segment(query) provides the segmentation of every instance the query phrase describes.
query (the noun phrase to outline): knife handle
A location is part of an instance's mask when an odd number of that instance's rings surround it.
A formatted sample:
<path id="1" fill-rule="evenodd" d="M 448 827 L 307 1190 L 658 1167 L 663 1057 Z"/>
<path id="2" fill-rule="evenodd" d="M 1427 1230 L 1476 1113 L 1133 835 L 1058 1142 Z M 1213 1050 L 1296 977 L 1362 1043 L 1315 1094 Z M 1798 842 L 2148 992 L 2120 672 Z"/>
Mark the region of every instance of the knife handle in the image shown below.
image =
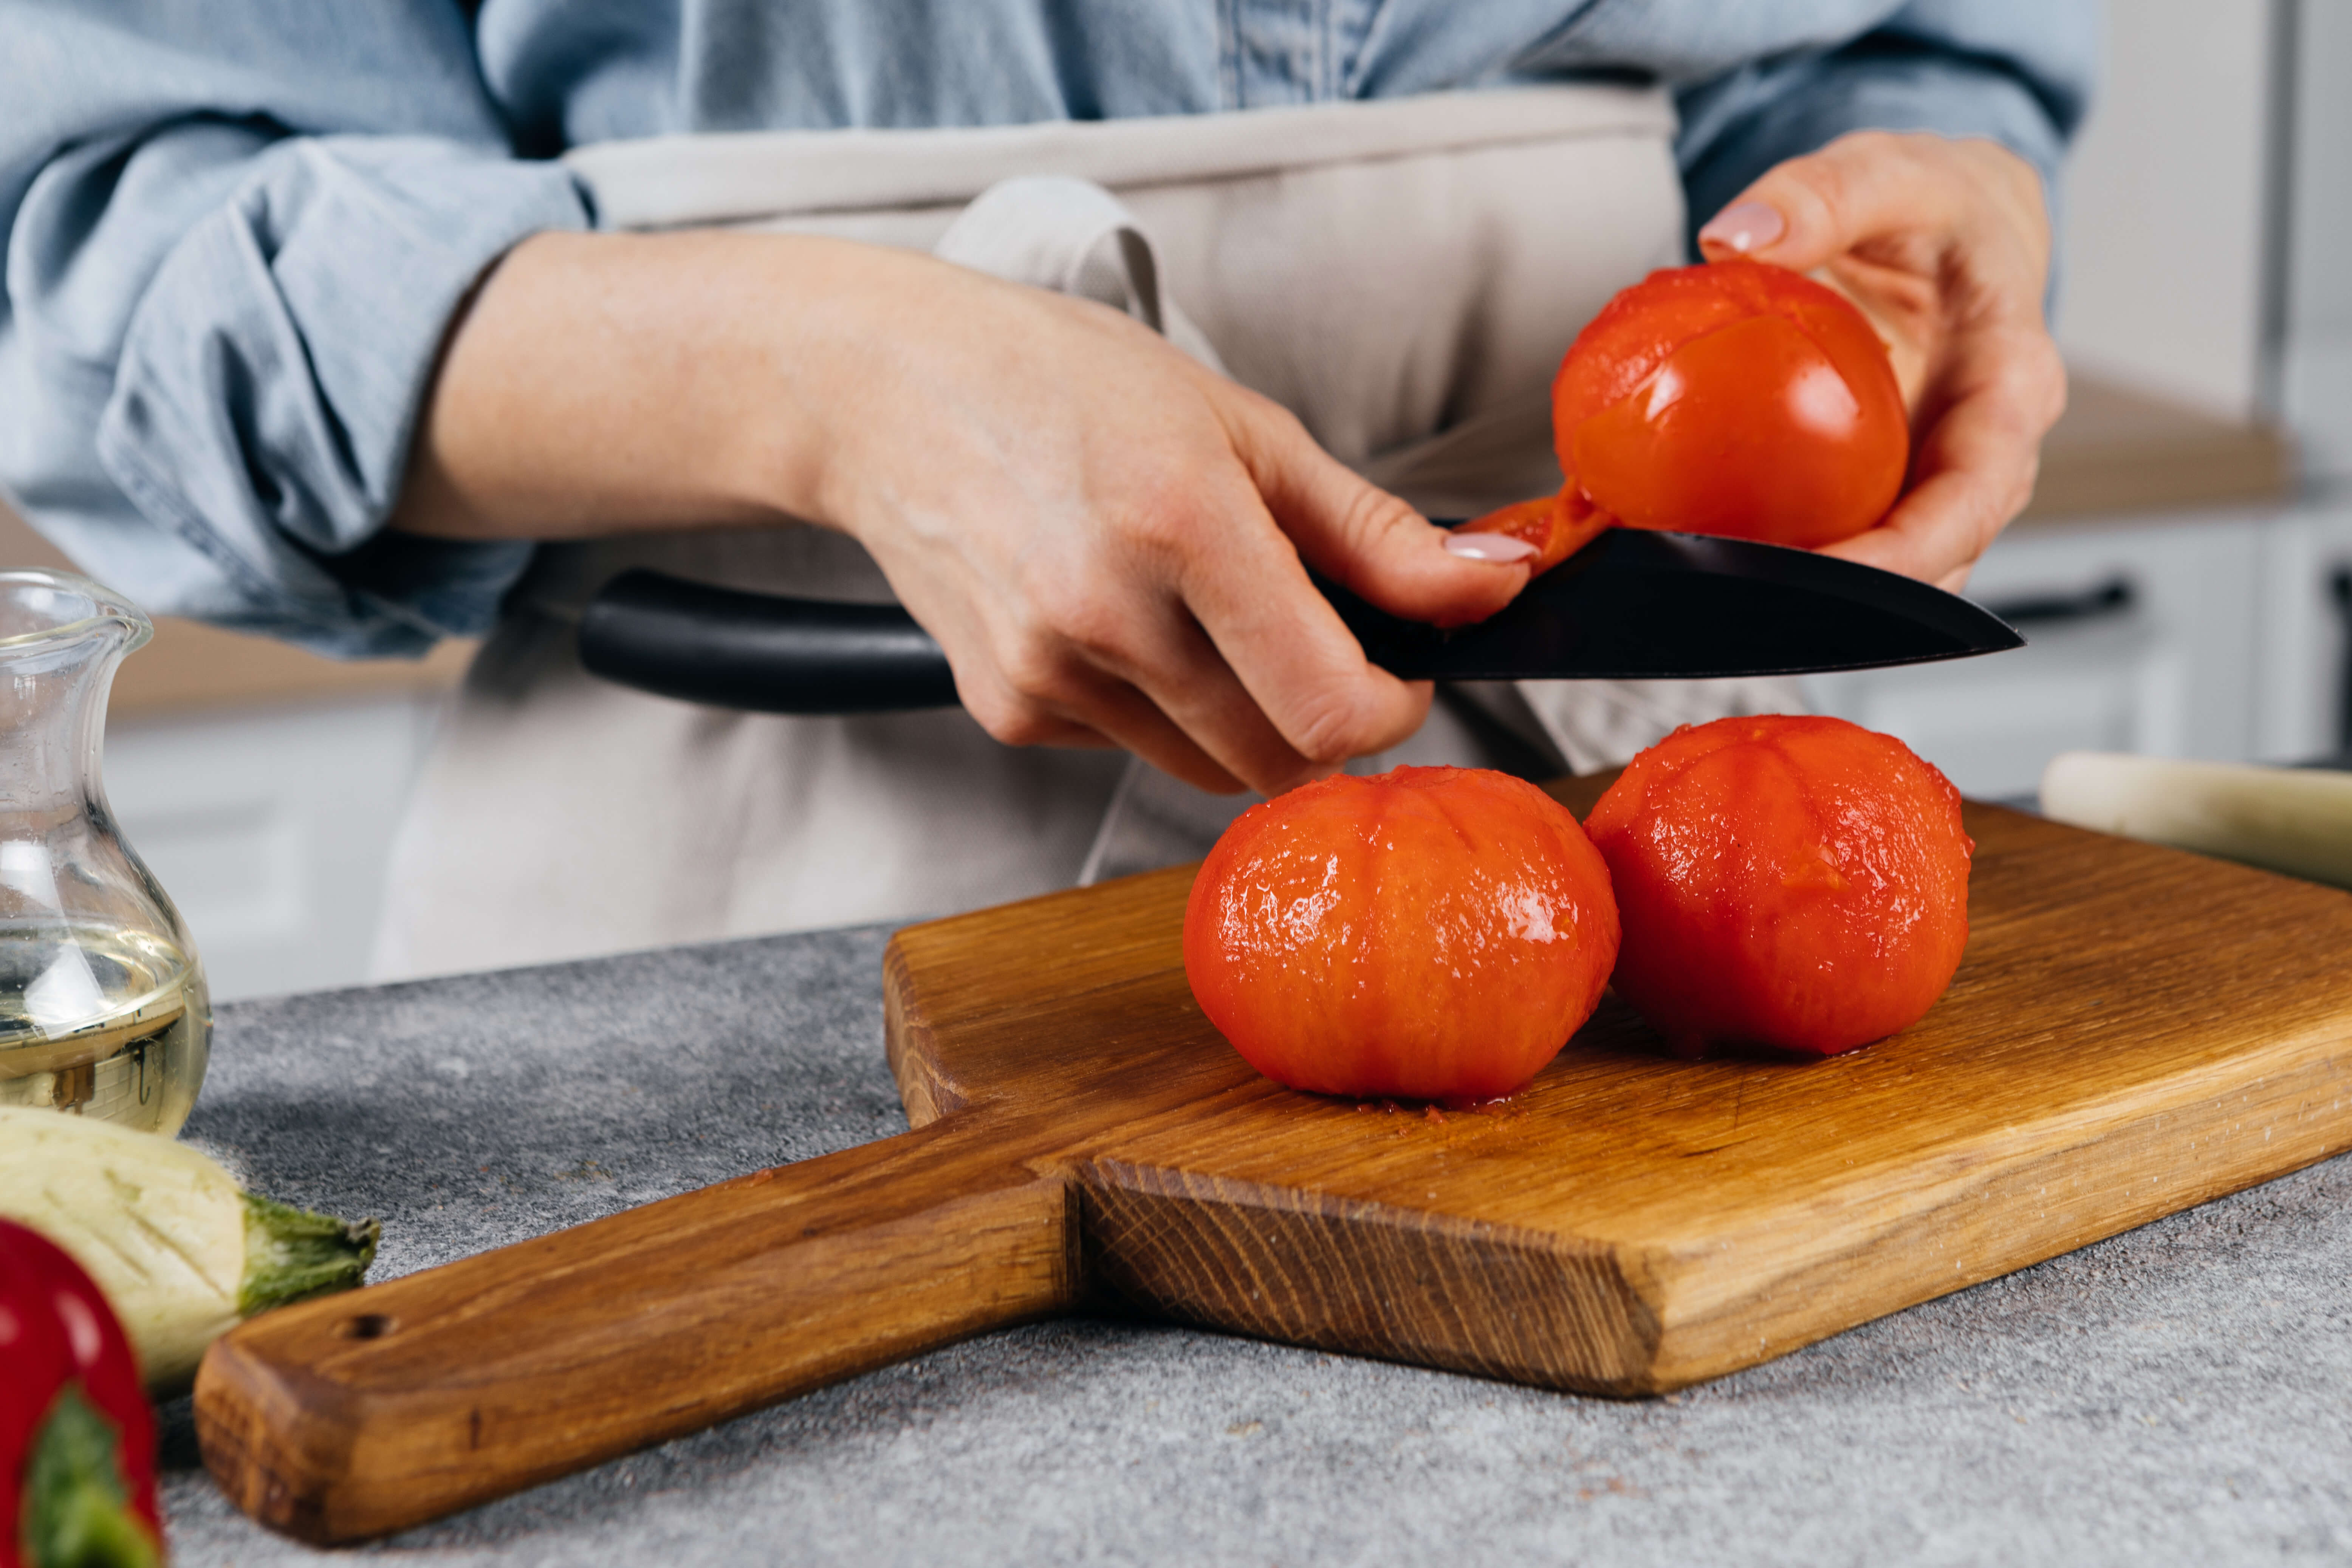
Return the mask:
<path id="1" fill-rule="evenodd" d="M 940 645 L 898 605 L 856 605 L 776 596 L 696 583 L 639 568 L 621 574 L 599 589 L 585 607 L 578 633 L 580 658 L 588 672 L 622 685 L 685 701 L 758 711 L 807 715 L 879 713 L 952 707 L 959 702 L 952 672 Z"/>
<path id="2" fill-rule="evenodd" d="M 954 1112 L 909 1133 L 745 1177 L 353 1291 L 261 1314 L 211 1345 L 197 1374 L 194 1417 L 205 1463 L 226 1496 L 261 1522 L 319 1545 L 357 1541 L 400 1530 L 982 1331 L 1069 1310 L 1077 1285 L 1072 1209 L 1060 1172 L 1028 1163 L 1056 1133 L 985 1110 Z"/>
<path id="3" fill-rule="evenodd" d="M 589 673 L 620 685 L 689 702 L 755 711 L 814 716 L 911 711 L 956 706 L 959 699 L 951 668 L 940 645 L 902 606 L 818 601 L 742 591 L 692 582 L 648 569 L 633 569 L 610 580 L 588 600 L 578 631 L 579 658 Z M 1376 664 L 1410 669 L 1414 653 L 1444 636 L 1433 628 L 1387 615 L 1317 574 L 1309 576 Z"/>

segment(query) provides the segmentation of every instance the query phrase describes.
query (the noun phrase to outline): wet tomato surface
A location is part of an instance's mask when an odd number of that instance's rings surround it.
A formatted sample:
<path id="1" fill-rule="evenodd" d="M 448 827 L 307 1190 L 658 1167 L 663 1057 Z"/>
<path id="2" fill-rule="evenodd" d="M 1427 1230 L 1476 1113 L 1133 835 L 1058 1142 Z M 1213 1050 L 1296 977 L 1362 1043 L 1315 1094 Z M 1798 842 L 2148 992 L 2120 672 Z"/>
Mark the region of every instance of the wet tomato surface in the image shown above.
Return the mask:
<path id="1" fill-rule="evenodd" d="M 1745 1043 L 1833 1055 L 1887 1037 L 1919 1020 L 1948 986 L 1966 947 L 1968 880 L 1973 844 L 1962 828 L 1959 795 L 1942 773 L 1895 740 L 1836 719 L 1769 715 L 1683 728 L 1633 760 L 1585 820 L 1589 835 L 1610 866 L 1624 934 L 1612 984 L 1681 1054 L 1696 1055 L 1712 1044 Z"/>
<path id="2" fill-rule="evenodd" d="M 1881 520 L 1899 493 L 1909 455 L 1908 420 L 1888 353 L 1865 318 L 1839 293 L 1796 272 L 1759 262 L 1734 259 L 1656 272 L 1616 295 L 1570 345 L 1552 389 L 1555 444 L 1568 483 L 1560 497 L 1518 504 L 1465 525 L 1475 531 L 1509 532 L 1538 546 L 1538 569 L 1548 569 L 1611 524 L 1701 532 L 1812 548 L 1855 535 Z"/>
<path id="3" fill-rule="evenodd" d="M 1570 812 L 1532 785 L 1497 772 L 1409 766 L 1374 778 L 1336 776 L 1295 790 L 1243 814 L 1214 847 L 1194 881 L 1184 923 L 1185 970 L 1194 995 L 1212 1022 L 1256 1069 L 1291 1087 L 1334 1094 L 1471 1101 L 1509 1094 L 1527 1085 L 1593 1011 L 1619 951 L 1618 920 L 1606 865 Z"/>

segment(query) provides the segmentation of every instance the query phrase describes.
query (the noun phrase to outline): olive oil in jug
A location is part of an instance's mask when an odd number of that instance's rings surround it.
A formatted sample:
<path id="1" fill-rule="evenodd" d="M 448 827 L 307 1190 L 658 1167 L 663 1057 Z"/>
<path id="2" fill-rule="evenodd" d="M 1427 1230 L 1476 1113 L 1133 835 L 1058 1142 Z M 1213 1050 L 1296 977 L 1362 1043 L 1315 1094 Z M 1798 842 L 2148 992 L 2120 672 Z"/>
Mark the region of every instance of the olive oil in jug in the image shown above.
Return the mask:
<path id="1" fill-rule="evenodd" d="M 173 1135 L 186 1120 L 205 1072 L 211 1025 L 208 994 L 194 948 L 172 902 L 114 826 L 104 793 L 100 767 L 107 700 L 116 665 L 152 634 L 144 614 L 98 584 L 63 572 L 0 570 L 0 1105 L 42 1106 Z"/>
<path id="2" fill-rule="evenodd" d="M 173 1131 L 185 1121 L 203 1076 L 209 1037 L 210 1008 L 202 973 L 174 946 L 146 931 L 44 932 L 0 931 L 0 1105 L 47 1107 L 155 1131 Z"/>

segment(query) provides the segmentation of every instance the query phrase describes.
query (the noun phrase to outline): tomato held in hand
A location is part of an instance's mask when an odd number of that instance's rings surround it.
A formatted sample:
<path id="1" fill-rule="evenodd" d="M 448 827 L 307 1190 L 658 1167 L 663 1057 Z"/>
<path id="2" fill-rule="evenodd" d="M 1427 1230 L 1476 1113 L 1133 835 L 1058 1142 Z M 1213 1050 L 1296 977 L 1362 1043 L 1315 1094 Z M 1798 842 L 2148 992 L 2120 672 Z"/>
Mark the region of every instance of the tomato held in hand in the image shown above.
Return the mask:
<path id="1" fill-rule="evenodd" d="M 1967 885 L 1973 844 L 1962 829 L 1959 797 L 1945 776 L 1894 739 L 1830 717 L 1760 716 L 1682 728 L 1633 760 L 1585 820 L 1588 832 L 1610 866 L 1624 932 L 1613 985 L 1683 1055 L 1696 1055 L 1711 1043 L 1747 1042 L 1826 1056 L 1897 1033 L 1924 1016 L 1952 981 L 1968 938 Z"/>
<path id="2" fill-rule="evenodd" d="M 1550 511 L 1532 501 L 1479 519 L 1467 527 L 1528 538 L 1538 545 L 1538 571 L 1555 564 L 1610 523 L 1725 535 L 1811 548 L 1850 537 L 1877 523 L 1898 495 L 1908 460 L 1907 416 L 1887 351 L 1861 312 L 1835 291 L 1796 272 L 1753 260 L 1732 259 L 1658 272 L 1615 296 L 1570 345 L 1553 387 L 1554 439 L 1568 485 Z"/>
<path id="3" fill-rule="evenodd" d="M 1532 785 L 1497 772 L 1408 766 L 1377 777 L 1332 776 L 1246 811 L 1217 843 L 1193 882 L 1184 928 L 1185 973 L 1204 1013 L 1255 1068 L 1286 1085 L 1327 1093 L 1469 1101 L 1507 1095 L 1527 1085 L 1593 1011 L 1618 952 L 1618 921 L 1605 867 L 1570 813 Z"/>

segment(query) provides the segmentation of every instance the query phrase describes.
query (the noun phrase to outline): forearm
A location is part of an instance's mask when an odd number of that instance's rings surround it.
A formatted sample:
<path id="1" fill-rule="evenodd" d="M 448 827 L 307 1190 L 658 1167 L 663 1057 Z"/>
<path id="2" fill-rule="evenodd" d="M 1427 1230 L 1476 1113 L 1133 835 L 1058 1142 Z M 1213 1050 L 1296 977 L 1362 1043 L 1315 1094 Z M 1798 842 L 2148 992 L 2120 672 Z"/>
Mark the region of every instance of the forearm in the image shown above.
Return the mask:
<path id="1" fill-rule="evenodd" d="M 767 522 L 786 515 L 830 522 L 823 491 L 828 421 L 856 396 L 860 358 L 877 352 L 894 299 L 915 294 L 946 267 L 926 258 L 821 238 L 710 233 L 645 236 L 547 233 L 519 244 L 487 279 L 452 329 L 418 424 L 394 526 L 437 537 L 563 539 L 651 529 Z"/>
<path id="2" fill-rule="evenodd" d="M 1444 532 L 1323 454 L 1292 416 L 1200 365 L 1123 312 L 907 253 L 808 237 L 682 234 L 647 237 L 548 236 L 516 247 L 451 332 L 421 424 L 397 520 L 406 528 L 463 537 L 574 538 L 615 530 L 800 518 L 848 531 L 871 552 L 903 603 L 947 649 L 963 706 L 996 737 L 1014 743 L 1120 743 L 1204 787 L 1282 789 L 1342 758 L 1384 749 L 1419 726 L 1428 695 L 1374 668 L 1307 575 L 1311 564 L 1395 613 L 1451 624 L 1491 615 L 1525 583 L 1524 568 L 1450 553 Z"/>

